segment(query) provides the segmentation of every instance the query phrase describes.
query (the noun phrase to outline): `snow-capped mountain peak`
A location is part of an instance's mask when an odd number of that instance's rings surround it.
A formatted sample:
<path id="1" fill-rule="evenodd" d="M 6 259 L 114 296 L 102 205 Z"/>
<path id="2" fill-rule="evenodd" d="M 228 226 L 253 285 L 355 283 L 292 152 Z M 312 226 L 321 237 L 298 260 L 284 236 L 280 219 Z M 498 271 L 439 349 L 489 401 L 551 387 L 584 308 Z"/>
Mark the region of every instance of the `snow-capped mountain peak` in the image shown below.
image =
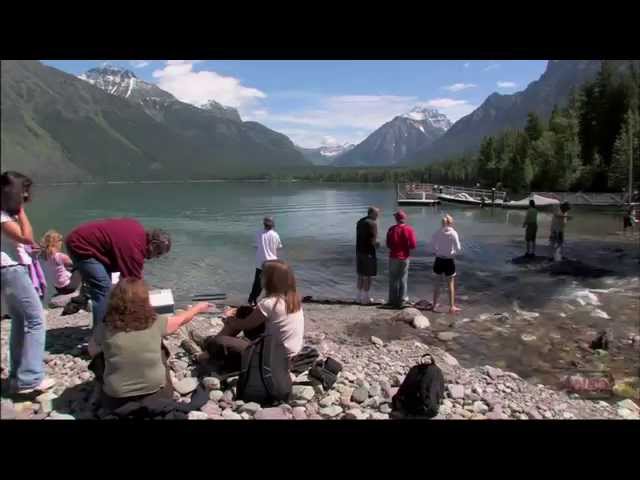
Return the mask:
<path id="1" fill-rule="evenodd" d="M 346 143 L 341 145 L 326 145 L 319 148 L 319 152 L 322 156 L 329 157 L 333 157 L 341 154 L 345 152 L 350 150 L 356 146 L 350 143 Z"/>
<path id="2" fill-rule="evenodd" d="M 426 122 L 430 124 L 434 127 L 446 131 L 452 126 L 452 122 L 445 115 L 434 109 L 418 105 L 408 112 L 400 116 L 402 117 L 419 122 Z"/>

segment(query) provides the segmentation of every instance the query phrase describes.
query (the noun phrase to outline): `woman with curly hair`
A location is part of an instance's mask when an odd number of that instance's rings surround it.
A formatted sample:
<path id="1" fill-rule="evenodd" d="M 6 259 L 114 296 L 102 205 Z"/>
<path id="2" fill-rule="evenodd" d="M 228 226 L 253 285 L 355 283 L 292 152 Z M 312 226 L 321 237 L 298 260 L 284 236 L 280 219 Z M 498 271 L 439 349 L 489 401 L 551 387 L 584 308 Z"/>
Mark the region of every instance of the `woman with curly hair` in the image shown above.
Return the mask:
<path id="1" fill-rule="evenodd" d="M 167 358 L 162 349 L 162 338 L 175 332 L 181 327 L 191 321 L 196 315 L 211 310 L 214 306 L 206 302 L 200 303 L 181 313 L 172 316 L 156 315 L 149 301 L 149 291 L 143 280 L 132 278 L 124 278 L 112 289 L 105 318 L 105 334 L 103 346 L 104 368 L 102 395 L 102 406 L 108 409 L 115 409 L 130 401 L 136 401 L 154 394 L 171 399 L 172 389 L 166 365 Z"/>

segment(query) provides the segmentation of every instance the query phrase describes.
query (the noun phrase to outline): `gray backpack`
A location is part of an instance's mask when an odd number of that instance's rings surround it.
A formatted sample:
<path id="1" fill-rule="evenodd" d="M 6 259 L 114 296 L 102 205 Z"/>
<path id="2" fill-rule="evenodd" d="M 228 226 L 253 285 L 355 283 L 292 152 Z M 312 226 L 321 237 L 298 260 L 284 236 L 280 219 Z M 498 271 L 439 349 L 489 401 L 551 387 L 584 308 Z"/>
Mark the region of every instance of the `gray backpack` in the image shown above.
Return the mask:
<path id="1" fill-rule="evenodd" d="M 245 402 L 254 402 L 264 405 L 271 405 L 288 401 L 292 388 L 292 383 L 289 371 L 289 360 L 287 351 L 283 343 L 273 335 L 264 334 L 252 342 L 242 353 L 241 370 L 237 385 L 237 398 Z"/>

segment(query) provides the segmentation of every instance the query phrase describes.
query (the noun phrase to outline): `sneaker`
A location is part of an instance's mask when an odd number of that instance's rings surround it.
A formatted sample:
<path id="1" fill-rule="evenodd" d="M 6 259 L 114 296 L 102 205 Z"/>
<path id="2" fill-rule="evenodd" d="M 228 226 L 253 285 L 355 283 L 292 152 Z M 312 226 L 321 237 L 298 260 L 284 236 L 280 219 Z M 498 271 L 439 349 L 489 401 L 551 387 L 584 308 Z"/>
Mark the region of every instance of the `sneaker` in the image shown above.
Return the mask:
<path id="1" fill-rule="evenodd" d="M 39 385 L 33 388 L 24 389 L 20 390 L 17 390 L 17 393 L 21 395 L 30 394 L 36 392 L 43 392 L 51 388 L 56 385 L 56 380 L 47 377 L 42 380 Z"/>

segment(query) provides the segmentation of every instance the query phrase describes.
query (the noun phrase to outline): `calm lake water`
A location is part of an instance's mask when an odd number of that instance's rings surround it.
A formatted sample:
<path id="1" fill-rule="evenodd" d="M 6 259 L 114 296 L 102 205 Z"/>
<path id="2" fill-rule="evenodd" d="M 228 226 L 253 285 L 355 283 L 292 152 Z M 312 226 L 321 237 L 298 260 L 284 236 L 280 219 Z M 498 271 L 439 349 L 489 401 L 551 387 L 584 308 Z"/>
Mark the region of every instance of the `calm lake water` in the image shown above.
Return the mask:
<path id="1" fill-rule="evenodd" d="M 155 287 L 172 288 L 178 302 L 186 302 L 191 294 L 206 292 L 225 292 L 236 301 L 245 301 L 251 286 L 255 265 L 254 237 L 264 215 L 273 215 L 284 246 L 282 257 L 293 265 L 302 295 L 353 297 L 355 290 L 355 222 L 365 214 L 369 204 L 381 207 L 380 230 L 383 235 L 394 222 L 395 196 L 393 185 L 367 185 L 279 183 L 193 183 L 189 184 L 130 184 L 39 187 L 35 192 L 35 201 L 28 211 L 37 236 L 50 227 L 66 233 L 79 224 L 92 219 L 127 216 L 137 218 L 146 226 L 167 229 L 173 237 L 173 250 L 167 257 L 148 262 L 145 268 L 146 279 Z M 568 298 L 581 289 L 621 288 L 622 294 L 601 294 L 601 308 L 614 318 L 622 336 L 637 326 L 637 313 L 638 275 L 637 250 L 633 240 L 621 238 L 622 221 L 619 213 L 573 210 L 566 234 L 568 255 L 600 266 L 615 267 L 616 275 L 598 280 L 563 279 L 530 272 L 509 262 L 511 258 L 521 255 L 524 249 L 522 222 L 525 212 L 444 206 L 437 207 L 405 207 L 418 236 L 418 247 L 410 268 L 409 293 L 411 298 L 431 298 L 433 257 L 426 256 L 425 243 L 439 227 L 439 217 L 446 212 L 453 214 L 465 253 L 458 260 L 460 302 L 464 310 L 461 318 L 496 312 L 513 311 L 513 300 L 519 302 L 519 308 L 542 312 L 542 319 L 532 326 L 530 321 L 505 334 L 503 325 L 492 330 L 496 338 L 478 341 L 477 329 L 457 340 L 462 359 L 472 363 L 494 360 L 497 355 L 517 370 L 528 347 L 519 340 L 521 331 L 536 335 L 540 344 L 547 335 L 565 335 L 555 329 L 558 314 L 567 311 Z M 614 321 L 593 317 L 587 307 L 577 307 L 565 314 L 591 329 L 610 326 Z M 374 283 L 372 296 L 385 299 L 387 286 L 387 249 L 379 251 L 379 275 Z M 539 217 L 539 254 L 547 254 L 550 217 L 542 212 Z M 627 251 L 621 258 L 617 248 Z"/>

